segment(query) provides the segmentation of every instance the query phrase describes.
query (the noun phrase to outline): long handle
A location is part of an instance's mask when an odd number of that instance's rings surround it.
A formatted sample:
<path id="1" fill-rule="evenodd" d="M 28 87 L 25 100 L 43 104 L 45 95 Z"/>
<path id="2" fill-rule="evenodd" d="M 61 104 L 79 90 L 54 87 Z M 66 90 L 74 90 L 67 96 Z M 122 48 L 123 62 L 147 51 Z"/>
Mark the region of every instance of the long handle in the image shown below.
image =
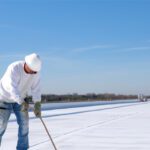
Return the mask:
<path id="1" fill-rule="evenodd" d="M 41 116 L 40 119 L 48 135 L 52 143 L 55 150 L 57 150 L 57 149 L 53 140 L 45 124 Z"/>

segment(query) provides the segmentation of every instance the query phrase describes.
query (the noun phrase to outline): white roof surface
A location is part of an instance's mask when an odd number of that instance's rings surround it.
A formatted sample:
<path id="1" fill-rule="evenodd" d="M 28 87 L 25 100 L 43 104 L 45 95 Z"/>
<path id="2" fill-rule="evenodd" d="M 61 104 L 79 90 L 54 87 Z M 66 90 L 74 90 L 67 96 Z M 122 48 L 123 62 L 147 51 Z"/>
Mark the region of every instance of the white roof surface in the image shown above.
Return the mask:
<path id="1" fill-rule="evenodd" d="M 46 124 L 53 139 L 58 149 L 59 150 L 150 150 L 150 103 L 148 102 L 138 103 L 116 104 L 83 107 L 63 109 L 51 110 L 43 111 L 43 119 Z M 39 119 L 35 119 L 32 112 L 30 112 L 30 146 L 29 150 L 53 150 L 52 146 L 50 142 L 42 124 Z M 15 150 L 16 145 L 17 141 L 17 124 L 12 113 L 8 127 L 3 138 L 1 150 Z"/>

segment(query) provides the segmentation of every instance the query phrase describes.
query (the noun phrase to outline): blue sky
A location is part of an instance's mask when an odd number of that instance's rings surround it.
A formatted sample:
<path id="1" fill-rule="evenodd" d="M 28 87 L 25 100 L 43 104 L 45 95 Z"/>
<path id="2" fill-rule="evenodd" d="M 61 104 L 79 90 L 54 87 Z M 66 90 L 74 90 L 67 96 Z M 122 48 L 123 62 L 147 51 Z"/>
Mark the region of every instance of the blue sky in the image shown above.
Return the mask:
<path id="1" fill-rule="evenodd" d="M 0 3 L 0 74 L 1 77 L 10 63 L 14 61 L 24 59 L 24 56 L 33 52 L 40 54 L 43 61 L 43 67 L 41 72 L 42 86 L 42 92 L 45 93 L 57 94 L 80 93 L 106 93 L 104 92 L 120 94 L 137 94 L 139 93 L 150 94 L 150 27 L 150 1 L 146 0 L 73 0 L 1 0 Z"/>

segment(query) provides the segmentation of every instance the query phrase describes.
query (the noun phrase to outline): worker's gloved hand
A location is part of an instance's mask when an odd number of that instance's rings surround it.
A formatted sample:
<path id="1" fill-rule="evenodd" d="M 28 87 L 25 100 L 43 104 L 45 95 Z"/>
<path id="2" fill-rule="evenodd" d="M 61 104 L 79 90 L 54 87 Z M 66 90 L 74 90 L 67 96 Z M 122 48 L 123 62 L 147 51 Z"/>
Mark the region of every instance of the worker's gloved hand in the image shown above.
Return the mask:
<path id="1" fill-rule="evenodd" d="M 34 105 L 34 112 L 36 117 L 40 118 L 41 116 L 41 102 L 36 102 Z"/>
<path id="2" fill-rule="evenodd" d="M 21 105 L 21 111 L 24 112 L 28 112 L 29 106 L 29 104 L 28 103 L 24 101 Z"/>

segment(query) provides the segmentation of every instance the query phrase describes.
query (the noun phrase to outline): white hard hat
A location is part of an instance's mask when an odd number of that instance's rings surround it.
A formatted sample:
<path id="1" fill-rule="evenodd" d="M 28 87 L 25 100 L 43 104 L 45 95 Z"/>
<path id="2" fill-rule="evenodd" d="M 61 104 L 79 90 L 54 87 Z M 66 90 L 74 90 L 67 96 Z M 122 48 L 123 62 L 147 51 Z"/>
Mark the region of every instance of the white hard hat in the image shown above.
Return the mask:
<path id="1" fill-rule="evenodd" d="M 32 54 L 25 56 L 25 61 L 26 63 L 30 69 L 37 72 L 41 70 L 41 67 L 42 63 L 40 59 L 39 55 L 35 54 L 37 53 L 32 53 Z"/>

